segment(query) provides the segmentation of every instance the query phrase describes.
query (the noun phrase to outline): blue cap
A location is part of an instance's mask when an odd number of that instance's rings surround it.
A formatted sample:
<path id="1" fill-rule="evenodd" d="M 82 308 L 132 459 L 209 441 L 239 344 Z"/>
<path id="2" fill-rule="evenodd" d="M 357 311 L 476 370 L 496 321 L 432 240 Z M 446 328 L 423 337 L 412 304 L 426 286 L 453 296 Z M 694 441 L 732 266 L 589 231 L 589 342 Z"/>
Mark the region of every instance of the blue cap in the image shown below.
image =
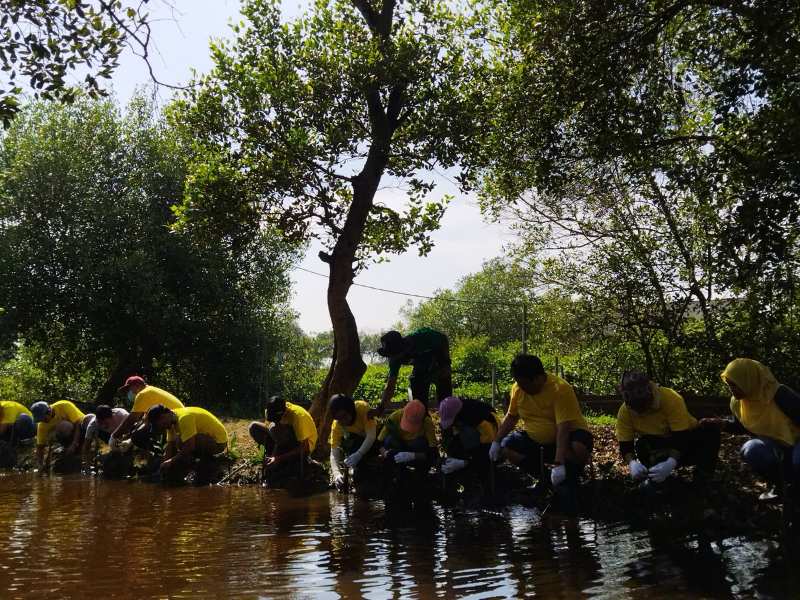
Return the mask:
<path id="1" fill-rule="evenodd" d="M 31 412 L 36 423 L 43 421 L 50 411 L 50 407 L 48 403 L 43 401 L 38 401 L 33 404 L 30 408 Z"/>

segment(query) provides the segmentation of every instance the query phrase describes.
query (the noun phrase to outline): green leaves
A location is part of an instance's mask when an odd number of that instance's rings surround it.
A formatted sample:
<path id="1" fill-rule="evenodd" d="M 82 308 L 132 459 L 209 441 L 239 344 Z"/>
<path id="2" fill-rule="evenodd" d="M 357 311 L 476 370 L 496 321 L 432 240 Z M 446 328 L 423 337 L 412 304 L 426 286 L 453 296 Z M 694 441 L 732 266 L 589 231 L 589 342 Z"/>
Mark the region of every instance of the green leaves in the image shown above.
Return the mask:
<path id="1" fill-rule="evenodd" d="M 21 80 L 31 88 L 35 97 L 73 102 L 80 88 L 91 98 L 103 97 L 106 93 L 98 80 L 110 78 L 112 70 L 116 67 L 125 36 L 146 25 L 146 18 L 132 8 L 123 11 L 120 2 L 105 2 L 98 4 L 74 0 L 1 0 L 0 5 L 0 68 L 8 78 L 12 88 L 0 91 L 0 118 L 6 128 L 19 109 L 20 88 L 16 83 Z M 68 82 L 68 75 L 77 70 L 86 70 L 82 86 L 77 86 Z"/>
<path id="2" fill-rule="evenodd" d="M 438 3 L 420 0 L 386 5 L 394 7 L 387 35 L 376 34 L 352 2 L 317 2 L 309 12 L 294 23 L 282 23 L 279 2 L 252 0 L 243 4 L 244 23 L 235 28 L 236 38 L 231 44 L 212 48 L 216 68 L 172 108 L 172 119 L 184 130 L 196 153 L 192 168 L 201 173 L 209 169 L 203 162 L 223 160 L 239 175 L 229 174 L 242 182 L 235 199 L 239 205 L 257 206 L 266 219 L 275 224 L 291 239 L 319 238 L 330 249 L 337 241 L 352 207 L 354 182 L 368 168 L 370 151 L 380 160 L 374 175 L 412 181 L 405 206 L 371 206 L 360 240 L 357 261 L 402 251 L 415 244 L 424 255 L 432 246 L 427 232 L 437 229 L 447 200 L 432 198 L 433 185 L 419 185 L 433 166 L 448 168 L 456 164 L 471 130 L 468 101 L 463 90 L 474 75 L 462 57 L 471 51 L 462 17 Z M 187 193 L 185 214 L 233 227 L 235 219 L 256 217 L 231 205 L 231 195 L 221 196 L 213 188 L 196 186 Z M 378 28 L 380 5 L 371 7 Z"/>

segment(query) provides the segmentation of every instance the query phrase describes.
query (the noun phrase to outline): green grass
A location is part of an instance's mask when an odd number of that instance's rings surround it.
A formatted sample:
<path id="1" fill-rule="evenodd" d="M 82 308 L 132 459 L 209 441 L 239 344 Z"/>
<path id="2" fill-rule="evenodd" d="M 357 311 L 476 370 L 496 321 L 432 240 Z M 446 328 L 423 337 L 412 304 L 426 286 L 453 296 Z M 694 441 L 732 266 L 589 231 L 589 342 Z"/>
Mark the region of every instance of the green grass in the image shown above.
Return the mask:
<path id="1" fill-rule="evenodd" d="M 597 426 L 615 426 L 617 420 L 615 416 L 606 414 L 603 414 L 591 411 L 587 411 L 583 413 L 583 415 L 588 423 Z"/>

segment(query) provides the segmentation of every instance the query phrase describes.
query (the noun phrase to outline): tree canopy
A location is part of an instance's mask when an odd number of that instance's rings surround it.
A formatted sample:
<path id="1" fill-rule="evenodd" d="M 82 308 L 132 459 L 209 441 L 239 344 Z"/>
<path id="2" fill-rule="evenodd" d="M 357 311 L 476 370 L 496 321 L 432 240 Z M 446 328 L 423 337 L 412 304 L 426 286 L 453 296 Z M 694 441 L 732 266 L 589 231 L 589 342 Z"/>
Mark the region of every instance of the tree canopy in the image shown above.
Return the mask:
<path id="1" fill-rule="evenodd" d="M 4 308 L 0 323 L 6 353 L 18 339 L 38 349 L 40 360 L 61 383 L 87 372 L 97 400 L 108 401 L 124 377 L 134 372 L 168 380 L 181 393 L 199 403 L 223 405 L 232 410 L 257 399 L 269 368 L 274 383 L 283 322 L 292 318 L 287 309 L 289 283 L 286 271 L 296 257 L 296 250 L 267 228 L 235 244 L 172 233 L 172 206 L 181 200 L 187 163 L 175 136 L 147 102 L 137 98 L 123 115 L 109 102 L 79 101 L 72 105 L 36 104 L 21 113 L 3 139 L 0 155 L 0 306 Z"/>

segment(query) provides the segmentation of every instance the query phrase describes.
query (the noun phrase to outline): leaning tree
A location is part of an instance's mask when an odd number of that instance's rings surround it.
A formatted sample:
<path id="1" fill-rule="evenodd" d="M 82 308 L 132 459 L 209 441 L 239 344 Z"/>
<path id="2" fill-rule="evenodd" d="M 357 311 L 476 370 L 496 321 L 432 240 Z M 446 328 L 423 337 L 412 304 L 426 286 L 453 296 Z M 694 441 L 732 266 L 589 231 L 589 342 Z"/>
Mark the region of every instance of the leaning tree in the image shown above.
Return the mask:
<path id="1" fill-rule="evenodd" d="M 241 9 L 246 21 L 234 26 L 234 40 L 211 45 L 215 68 L 173 105 L 173 114 L 195 156 L 184 204 L 176 209 L 184 225 L 233 235 L 244 224 L 271 222 L 291 239 L 314 240 L 322 246 L 319 256 L 329 272 L 327 303 L 334 333 L 333 359 L 327 376 L 311 408 L 318 422 L 324 417 L 324 400 L 332 393 L 353 393 L 366 368 L 362 359 L 356 322 L 346 299 L 355 275 L 366 263 L 417 246 L 422 256 L 433 246 L 428 233 L 438 228 L 448 198 L 430 199 L 435 186 L 434 169 L 453 169 L 471 138 L 477 71 L 483 36 L 481 21 L 453 4 L 426 0 L 319 0 L 306 15 L 290 23 L 282 22 L 279 1 L 247 0 Z M 402 193 L 400 202 L 382 202 L 379 186 L 393 186 Z"/>

